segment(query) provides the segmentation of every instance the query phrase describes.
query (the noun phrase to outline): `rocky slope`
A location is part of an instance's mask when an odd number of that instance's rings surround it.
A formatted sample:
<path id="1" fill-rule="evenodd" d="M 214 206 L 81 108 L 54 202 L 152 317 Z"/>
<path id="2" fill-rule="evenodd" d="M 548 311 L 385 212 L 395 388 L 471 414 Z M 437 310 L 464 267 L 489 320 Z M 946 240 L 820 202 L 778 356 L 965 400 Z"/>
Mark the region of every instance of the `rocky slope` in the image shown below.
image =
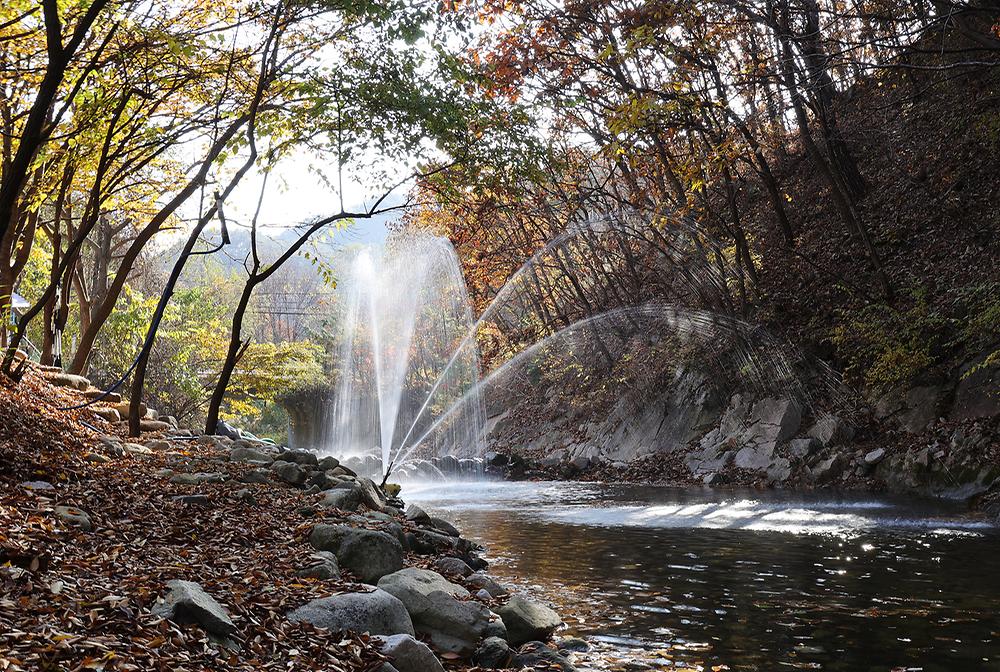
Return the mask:
<path id="1" fill-rule="evenodd" d="M 399 501 L 328 457 L 222 436 L 199 436 L 159 419 L 140 440 L 127 440 L 110 404 L 69 411 L 56 410 L 82 402 L 88 383 L 33 369 L 19 385 L 0 388 L 0 669 L 11 670 L 242 670 L 310 669 L 394 672 L 436 672 L 479 665 L 482 669 L 573 669 L 572 654 L 550 641 L 561 619 L 545 605 L 499 584 L 487 574 L 478 548 L 447 523 Z"/>

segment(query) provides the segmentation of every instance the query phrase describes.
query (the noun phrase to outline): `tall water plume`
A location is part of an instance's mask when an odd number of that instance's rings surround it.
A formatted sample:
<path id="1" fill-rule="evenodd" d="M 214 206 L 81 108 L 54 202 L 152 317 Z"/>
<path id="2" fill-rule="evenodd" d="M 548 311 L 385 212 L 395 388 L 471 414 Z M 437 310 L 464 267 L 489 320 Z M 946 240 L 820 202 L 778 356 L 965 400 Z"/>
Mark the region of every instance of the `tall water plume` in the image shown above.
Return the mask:
<path id="1" fill-rule="evenodd" d="M 340 353 L 333 412 L 325 451 L 338 457 L 376 455 L 385 471 L 400 458 L 406 435 L 415 427 L 423 440 L 420 446 L 407 445 L 407 452 L 416 447 L 423 457 L 442 454 L 469 455 L 480 453 L 484 415 L 478 387 L 479 365 L 477 348 L 463 346 L 474 323 L 464 281 L 454 250 L 446 239 L 427 235 L 398 235 L 390 239 L 384 248 L 359 248 L 338 284 L 339 309 L 337 325 Z M 467 398 L 462 411 L 439 422 L 439 415 L 459 398 Z"/>

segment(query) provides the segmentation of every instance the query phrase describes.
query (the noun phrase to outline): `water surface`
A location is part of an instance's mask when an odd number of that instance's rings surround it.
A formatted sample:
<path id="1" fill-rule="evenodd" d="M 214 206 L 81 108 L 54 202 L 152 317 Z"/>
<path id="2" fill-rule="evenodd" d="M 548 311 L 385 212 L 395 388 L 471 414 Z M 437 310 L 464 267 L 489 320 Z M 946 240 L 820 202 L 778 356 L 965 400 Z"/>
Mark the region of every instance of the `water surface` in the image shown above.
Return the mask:
<path id="1" fill-rule="evenodd" d="M 454 521 L 465 535 L 486 545 L 492 573 L 513 583 L 540 588 L 540 594 L 552 599 L 568 623 L 570 633 L 584 636 L 623 660 L 642 660 L 660 669 L 801 670 L 965 672 L 1000 668 L 1000 535 L 990 522 L 969 516 L 955 505 L 869 496 L 858 497 L 575 483 L 453 483 L 433 486 L 407 486 L 403 497 Z"/>

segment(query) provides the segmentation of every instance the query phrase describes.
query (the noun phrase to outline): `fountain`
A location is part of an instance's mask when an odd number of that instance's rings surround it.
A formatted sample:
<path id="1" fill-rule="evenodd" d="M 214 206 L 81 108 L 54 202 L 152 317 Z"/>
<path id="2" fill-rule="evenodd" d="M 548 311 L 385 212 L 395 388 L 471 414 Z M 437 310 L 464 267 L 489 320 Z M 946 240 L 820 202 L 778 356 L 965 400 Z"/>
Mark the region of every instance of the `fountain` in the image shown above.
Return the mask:
<path id="1" fill-rule="evenodd" d="M 328 436 L 323 452 L 345 459 L 369 474 L 384 475 L 400 463 L 403 451 L 417 459 L 448 455 L 468 458 L 482 452 L 483 405 L 478 393 L 479 365 L 477 349 L 459 345 L 465 342 L 473 321 L 465 285 L 454 250 L 447 239 L 428 235 L 397 235 L 382 248 L 360 248 L 339 281 L 339 369 Z M 469 398 L 461 413 L 451 414 L 445 422 L 438 422 L 438 411 L 450 407 L 458 398 Z M 413 434 L 422 436 L 419 445 L 406 443 Z M 425 430 L 434 423 L 433 433 Z"/>

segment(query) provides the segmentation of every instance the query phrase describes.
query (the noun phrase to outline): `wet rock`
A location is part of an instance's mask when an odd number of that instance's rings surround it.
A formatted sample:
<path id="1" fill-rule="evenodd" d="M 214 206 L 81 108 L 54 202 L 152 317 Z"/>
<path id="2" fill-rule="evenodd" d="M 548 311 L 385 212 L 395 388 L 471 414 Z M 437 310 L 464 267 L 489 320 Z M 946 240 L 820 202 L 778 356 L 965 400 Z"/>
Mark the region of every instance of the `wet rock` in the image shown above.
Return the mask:
<path id="1" fill-rule="evenodd" d="M 430 525 L 431 521 L 430 516 L 420 507 L 414 504 L 410 504 L 407 508 L 405 513 L 406 519 L 419 525 Z"/>
<path id="2" fill-rule="evenodd" d="M 489 620 L 489 610 L 478 602 L 466 601 L 470 596 L 466 589 L 449 581 L 436 572 L 415 568 L 407 568 L 385 576 L 379 582 L 379 587 L 394 595 L 402 601 L 413 622 L 416 631 L 429 637 L 433 645 L 440 650 L 465 655 L 471 654 L 482 637 Z"/>
<path id="3" fill-rule="evenodd" d="M 485 669 L 507 669 L 510 663 L 513 653 L 508 644 L 505 640 L 499 637 L 487 637 L 479 646 L 474 653 L 472 657 L 473 664 Z"/>
<path id="4" fill-rule="evenodd" d="M 180 623 L 196 623 L 210 633 L 226 637 L 231 636 L 239 631 L 224 608 L 197 583 L 183 580 L 172 580 L 166 584 L 170 591 L 163 601 L 155 605 L 152 610 L 153 615 Z"/>
<path id="5" fill-rule="evenodd" d="M 401 569 L 403 565 L 403 547 L 396 538 L 385 532 L 361 529 L 355 529 L 344 537 L 337 550 L 335 551 L 340 565 L 353 573 L 366 583 L 373 583 L 385 576 Z"/>
<path id="6" fill-rule="evenodd" d="M 230 461 L 237 462 L 245 462 L 253 464 L 266 465 L 271 465 L 274 461 L 274 457 L 262 451 L 244 444 L 235 446 L 230 452 L 229 457 Z"/>
<path id="7" fill-rule="evenodd" d="M 321 580 L 340 578 L 340 571 L 336 556 L 332 553 L 328 551 L 318 551 L 311 556 L 312 563 L 308 566 L 295 572 L 297 576 L 303 578 L 309 578 Z"/>
<path id="8" fill-rule="evenodd" d="M 511 664 L 511 668 L 518 669 L 545 666 L 544 669 L 558 669 L 564 672 L 575 672 L 575 668 L 569 660 L 540 641 L 532 641 L 524 644 L 513 658 Z"/>
<path id="9" fill-rule="evenodd" d="M 441 518 L 431 517 L 430 520 L 432 526 L 437 530 L 455 538 L 460 536 L 460 531 L 449 522 Z"/>
<path id="10" fill-rule="evenodd" d="M 62 521 L 67 524 L 81 529 L 85 531 L 90 531 L 93 527 L 89 514 L 85 511 L 76 507 L 68 506 L 55 506 L 54 511 L 55 515 Z"/>
<path id="11" fill-rule="evenodd" d="M 332 456 L 326 456 L 319 459 L 317 463 L 318 468 L 323 471 L 333 470 L 340 466 L 340 463 L 338 459 Z"/>
<path id="12" fill-rule="evenodd" d="M 835 415 L 829 414 L 822 417 L 812 426 L 808 432 L 809 436 L 816 439 L 823 447 L 847 443 L 853 439 L 855 432 L 854 428 L 840 417 Z"/>
<path id="13" fill-rule="evenodd" d="M 591 650 L 590 644 L 584 639 L 577 637 L 566 637 L 564 638 L 560 638 L 556 643 L 561 653 L 562 652 L 566 652 L 585 653 Z"/>
<path id="14" fill-rule="evenodd" d="M 398 672 L 444 672 L 443 666 L 431 650 L 424 644 L 408 634 L 400 634 L 382 638 L 379 644 L 379 651 L 387 657 Z"/>
<path id="15" fill-rule="evenodd" d="M 360 505 L 361 501 L 360 489 L 356 487 L 350 487 L 344 488 L 336 487 L 336 488 L 325 491 L 322 503 L 325 506 L 346 511 L 356 511 Z"/>
<path id="16" fill-rule="evenodd" d="M 491 577 L 482 572 L 476 572 L 467 576 L 464 583 L 468 587 L 474 590 L 485 590 L 494 598 L 507 596 L 509 591 Z"/>
<path id="17" fill-rule="evenodd" d="M 292 485 L 301 485 L 306 481 L 307 472 L 296 463 L 282 460 L 277 460 L 270 465 L 271 472 L 280 480 Z"/>
<path id="18" fill-rule="evenodd" d="M 288 618 L 294 622 L 305 622 L 337 632 L 347 630 L 375 635 L 390 635 L 403 634 L 414 635 L 413 623 L 405 607 L 399 599 L 381 589 L 376 588 L 370 592 L 341 594 L 330 597 L 313 600 L 289 613 Z"/>
<path id="19" fill-rule="evenodd" d="M 508 631 L 508 641 L 514 645 L 519 645 L 530 641 L 547 639 L 562 623 L 561 619 L 556 612 L 546 606 L 533 601 L 519 595 L 515 595 L 502 607 L 498 611 Z"/>
<path id="20" fill-rule="evenodd" d="M 386 501 L 382 493 L 376 484 L 370 478 L 360 478 L 357 482 L 362 503 L 374 510 L 380 510 L 386 505 Z"/>
<path id="21" fill-rule="evenodd" d="M 448 576 L 466 577 L 470 576 L 473 572 L 472 568 L 461 559 L 452 557 L 445 557 L 435 561 L 433 565 L 434 569 L 443 575 Z"/>

